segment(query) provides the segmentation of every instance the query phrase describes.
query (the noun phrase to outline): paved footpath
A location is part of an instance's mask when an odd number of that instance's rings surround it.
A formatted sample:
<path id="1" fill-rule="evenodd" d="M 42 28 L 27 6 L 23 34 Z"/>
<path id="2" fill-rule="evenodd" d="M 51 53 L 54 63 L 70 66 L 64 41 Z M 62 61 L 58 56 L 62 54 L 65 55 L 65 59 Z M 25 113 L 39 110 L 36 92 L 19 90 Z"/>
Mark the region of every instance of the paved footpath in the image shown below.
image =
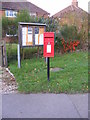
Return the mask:
<path id="1" fill-rule="evenodd" d="M 64 94 L 24 94 L 14 93 L 12 94 L 3 94 L 2 97 L 2 114 L 3 118 L 88 118 L 88 94 L 78 94 L 74 95 Z"/>

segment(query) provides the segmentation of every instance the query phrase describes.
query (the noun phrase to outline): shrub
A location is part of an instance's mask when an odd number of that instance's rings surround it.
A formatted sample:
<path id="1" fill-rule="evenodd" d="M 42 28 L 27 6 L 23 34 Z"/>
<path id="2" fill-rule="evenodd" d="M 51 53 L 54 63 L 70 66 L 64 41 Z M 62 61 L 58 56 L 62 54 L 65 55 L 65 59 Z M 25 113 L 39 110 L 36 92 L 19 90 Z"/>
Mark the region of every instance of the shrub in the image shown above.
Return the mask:
<path id="1" fill-rule="evenodd" d="M 60 20 L 61 26 L 65 25 L 66 24 L 69 26 L 75 26 L 77 30 L 78 35 L 77 36 L 78 38 L 76 39 L 80 40 L 80 48 L 82 49 L 86 49 L 88 46 L 88 22 L 89 18 L 88 20 L 89 14 L 84 11 L 82 11 L 78 14 L 79 13 L 72 11 L 74 12 L 70 12 L 65 14 L 63 19 Z M 66 34 L 67 32 L 72 33 L 71 31 L 67 31 Z M 73 28 L 74 34 L 75 32 Z"/>
<path id="2" fill-rule="evenodd" d="M 73 26 L 71 26 L 65 25 L 61 27 L 61 34 L 63 38 L 67 41 L 71 41 L 72 39 L 72 41 L 78 38 L 78 35 L 76 26 L 71 25 Z"/>
<path id="3" fill-rule="evenodd" d="M 65 52 L 69 51 L 67 52 L 71 51 L 70 52 L 77 50 L 74 48 L 77 47 L 80 43 L 81 42 L 77 40 L 73 41 L 67 42 L 62 38 L 61 43 L 62 41 L 63 48 L 64 53 Z"/>

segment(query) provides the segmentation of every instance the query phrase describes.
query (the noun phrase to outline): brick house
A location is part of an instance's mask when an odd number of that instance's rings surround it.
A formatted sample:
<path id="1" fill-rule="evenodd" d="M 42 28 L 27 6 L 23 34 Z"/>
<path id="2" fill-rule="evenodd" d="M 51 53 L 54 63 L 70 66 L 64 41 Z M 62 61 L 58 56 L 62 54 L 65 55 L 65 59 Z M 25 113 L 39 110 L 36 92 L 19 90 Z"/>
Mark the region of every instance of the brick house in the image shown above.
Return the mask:
<path id="1" fill-rule="evenodd" d="M 25 2 L 0 2 L 0 4 L 2 7 L 2 9 L 0 9 L 0 17 L 4 16 L 10 19 L 15 19 L 17 14 L 18 13 L 22 10 L 26 10 L 30 13 L 30 17 L 31 16 L 37 17 L 35 16 L 39 17 L 43 17 L 46 18 L 51 14 L 46 11 L 33 4 L 32 3 L 25 0 L 23 1 Z M 6 37 L 2 38 L 5 39 L 6 41 L 10 41 L 13 39 L 11 38 L 13 35 L 6 33 Z M 18 36 L 16 35 L 18 34 L 14 35 L 14 36 Z"/>
<path id="2" fill-rule="evenodd" d="M 50 14 L 46 11 L 38 7 L 30 2 L 26 2 L 28 1 L 24 2 L 2 2 L 2 10 L 0 10 L 0 14 L 1 12 L 3 17 L 4 16 L 11 18 L 15 18 L 17 13 L 21 10 L 25 10 L 29 11 L 29 12 L 31 16 L 35 16 L 48 17 Z"/>
<path id="3" fill-rule="evenodd" d="M 62 27 L 64 25 L 68 25 L 69 26 L 73 25 L 76 26 L 76 27 L 78 31 L 79 34 L 80 32 L 80 38 L 82 46 L 83 49 L 87 49 L 88 43 L 88 17 L 90 14 L 85 11 L 78 6 L 78 1 L 76 0 L 72 0 L 72 1 L 71 5 L 70 5 L 57 13 L 53 15 L 54 18 L 58 18 L 60 21 L 60 26 Z"/>
<path id="4" fill-rule="evenodd" d="M 83 19 L 87 19 L 88 20 L 88 13 L 82 9 L 78 6 L 78 1 L 76 0 L 72 0 L 72 1 L 71 5 L 70 5 L 57 13 L 52 16 L 55 18 L 59 18 L 61 26 L 62 25 L 66 24 L 71 25 L 75 24 L 78 25 L 80 28 L 81 26 L 81 22 L 82 24 Z M 86 22 L 88 23 L 88 21 Z"/>

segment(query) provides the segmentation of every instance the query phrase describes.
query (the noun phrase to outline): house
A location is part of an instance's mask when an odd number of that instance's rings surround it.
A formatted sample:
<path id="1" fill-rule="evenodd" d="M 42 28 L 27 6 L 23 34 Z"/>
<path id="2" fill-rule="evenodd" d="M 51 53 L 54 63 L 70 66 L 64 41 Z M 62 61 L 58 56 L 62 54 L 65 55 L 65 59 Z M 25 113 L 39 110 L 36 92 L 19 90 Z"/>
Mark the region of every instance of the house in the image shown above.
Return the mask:
<path id="1" fill-rule="evenodd" d="M 46 11 L 33 4 L 32 3 L 25 0 L 23 1 L 25 2 L 21 1 L 23 2 L 13 2 L 15 1 L 9 2 L 0 2 L 2 5 L 2 9 L 0 11 L 0 17 L 4 16 L 10 19 L 15 19 L 17 15 L 17 13 L 18 13 L 22 10 L 27 10 L 29 12 L 30 16 L 32 16 L 37 17 L 35 16 L 40 17 L 42 17 L 47 18 L 50 14 Z M 10 33 L 6 33 L 7 38 L 8 37 L 12 37 L 13 35 L 11 34 Z M 17 34 L 14 35 L 14 36 L 17 36 Z M 5 39 L 7 39 L 6 37 Z"/>
<path id="2" fill-rule="evenodd" d="M 61 25 L 68 24 L 68 25 L 72 25 L 75 24 L 73 25 L 77 24 L 77 26 L 81 27 L 81 24 L 84 19 L 87 20 L 88 20 L 88 13 L 82 9 L 78 6 L 78 1 L 76 0 L 72 0 L 72 1 L 71 5 L 70 5 L 57 13 L 52 16 L 55 18 L 59 18 L 60 22 Z"/>
<path id="3" fill-rule="evenodd" d="M 78 1 L 76 0 L 72 0 L 72 1 L 71 5 L 70 5 L 57 13 L 54 15 L 53 16 L 54 18 L 58 18 L 60 21 L 60 23 L 61 27 L 65 25 L 70 26 L 75 26 L 76 27 L 79 34 L 79 38 L 81 42 L 80 43 L 82 47 L 82 49 L 87 49 L 88 47 L 87 48 L 88 44 L 88 17 L 89 13 L 88 13 L 82 9 L 78 6 Z"/>
<path id="4" fill-rule="evenodd" d="M 2 13 L 2 17 L 3 16 L 11 18 L 15 18 L 17 14 L 20 10 L 25 10 L 29 11 L 30 15 L 32 16 L 36 16 L 40 17 L 38 16 L 43 17 L 48 17 L 50 14 L 46 11 L 31 3 L 32 2 L 25 1 L 27 2 L 2 2 L 2 11 L 1 9 L 0 13 Z"/>

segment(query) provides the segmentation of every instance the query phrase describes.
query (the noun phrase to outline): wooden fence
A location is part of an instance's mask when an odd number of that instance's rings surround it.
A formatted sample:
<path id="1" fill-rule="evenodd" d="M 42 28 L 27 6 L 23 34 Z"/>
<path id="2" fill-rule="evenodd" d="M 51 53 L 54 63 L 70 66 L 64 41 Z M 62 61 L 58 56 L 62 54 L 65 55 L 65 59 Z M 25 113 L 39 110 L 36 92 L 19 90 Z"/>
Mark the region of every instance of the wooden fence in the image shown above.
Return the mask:
<path id="1" fill-rule="evenodd" d="M 7 67 L 7 60 L 6 49 L 6 45 L 4 40 L 0 40 L 0 66 L 5 67 Z"/>

